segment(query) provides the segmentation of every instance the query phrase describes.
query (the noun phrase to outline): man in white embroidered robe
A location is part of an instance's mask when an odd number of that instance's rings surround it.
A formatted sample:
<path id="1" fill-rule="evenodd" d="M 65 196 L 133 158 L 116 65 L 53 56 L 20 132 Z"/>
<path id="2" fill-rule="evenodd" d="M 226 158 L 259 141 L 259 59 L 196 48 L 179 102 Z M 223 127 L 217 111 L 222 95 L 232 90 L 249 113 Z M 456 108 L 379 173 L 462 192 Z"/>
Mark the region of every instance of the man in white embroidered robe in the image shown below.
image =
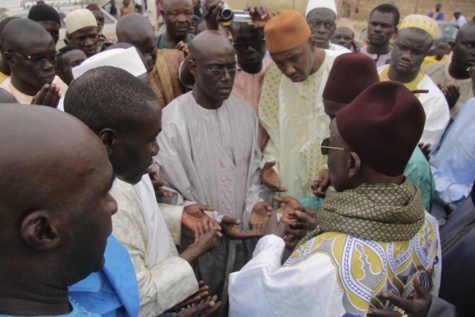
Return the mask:
<path id="1" fill-rule="evenodd" d="M 227 296 L 227 277 L 230 272 L 240 269 L 251 256 L 255 243 L 255 239 L 249 239 L 259 234 L 259 230 L 271 209 L 269 204 L 263 201 L 263 189 L 261 185 L 259 163 L 261 155 L 258 145 L 258 121 L 254 110 L 244 102 L 230 95 L 236 70 L 236 63 L 233 47 L 223 35 L 216 31 L 206 31 L 198 34 L 190 48 L 193 58 L 190 62 L 190 71 L 195 78 L 194 90 L 176 99 L 163 110 L 163 129 L 157 140 L 161 149 L 156 159 L 160 166 L 159 177 L 169 182 L 171 187 L 179 193 L 172 198 L 172 203 L 188 205 L 197 203 L 211 206 L 215 209 L 205 212 L 220 224 L 225 234 L 219 245 L 212 251 L 199 259 L 197 265 L 197 273 L 210 288 L 210 293 L 218 293 L 222 291 L 221 298 L 225 307 Z M 186 233 L 182 234 L 182 244 L 186 239 Z M 221 314 L 227 315 L 224 308 Z"/>
<path id="2" fill-rule="evenodd" d="M 389 308 L 390 304 L 380 295 L 385 292 L 411 297 L 414 292 L 412 281 L 420 274 L 423 286 L 433 294 L 438 294 L 441 268 L 438 224 L 436 219 L 424 211 L 420 191 L 403 176 L 404 169 L 416 146 L 423 131 L 425 116 L 423 108 L 415 96 L 400 83 L 384 82 L 372 85 L 351 103 L 338 113 L 331 124 L 330 138 L 321 143 L 322 154 L 327 154 L 331 182 L 336 191 L 329 191 L 317 218 L 321 224 L 305 238 L 282 267 L 280 263 L 285 244 L 283 238 L 286 230 L 284 221 L 278 221 L 277 212 L 268 221 L 264 230 L 267 234 L 258 243 L 252 259 L 240 272 L 230 274 L 230 316 L 291 316 L 297 314 L 304 316 L 363 316 L 371 308 Z M 297 218 L 305 219 L 296 211 Z"/>

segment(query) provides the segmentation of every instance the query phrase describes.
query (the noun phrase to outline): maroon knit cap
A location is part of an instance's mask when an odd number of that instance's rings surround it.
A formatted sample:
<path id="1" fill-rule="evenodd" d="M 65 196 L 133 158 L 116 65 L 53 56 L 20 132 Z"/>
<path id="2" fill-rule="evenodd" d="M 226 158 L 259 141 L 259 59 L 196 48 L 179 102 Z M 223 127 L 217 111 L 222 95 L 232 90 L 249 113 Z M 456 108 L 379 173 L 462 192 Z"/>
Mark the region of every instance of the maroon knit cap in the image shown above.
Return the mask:
<path id="1" fill-rule="evenodd" d="M 335 102 L 347 104 L 351 102 L 366 88 L 375 83 L 379 82 L 379 77 L 375 63 L 368 55 L 356 52 L 339 55 L 335 60 L 332 67 L 325 87 L 323 93 L 323 98 Z"/>
<path id="2" fill-rule="evenodd" d="M 387 81 L 374 84 L 362 92 L 354 101 L 337 113 L 336 118 L 336 124 L 340 134 L 352 151 L 358 154 L 363 162 L 382 174 L 389 176 L 395 176 L 402 175 L 409 160 L 422 135 L 425 123 L 425 112 L 420 102 L 408 88 L 397 82 Z"/>
<path id="3" fill-rule="evenodd" d="M 100 11 L 100 9 L 98 5 L 94 4 L 88 4 L 90 5 L 86 6 L 86 10 L 87 9 L 91 11 Z"/>

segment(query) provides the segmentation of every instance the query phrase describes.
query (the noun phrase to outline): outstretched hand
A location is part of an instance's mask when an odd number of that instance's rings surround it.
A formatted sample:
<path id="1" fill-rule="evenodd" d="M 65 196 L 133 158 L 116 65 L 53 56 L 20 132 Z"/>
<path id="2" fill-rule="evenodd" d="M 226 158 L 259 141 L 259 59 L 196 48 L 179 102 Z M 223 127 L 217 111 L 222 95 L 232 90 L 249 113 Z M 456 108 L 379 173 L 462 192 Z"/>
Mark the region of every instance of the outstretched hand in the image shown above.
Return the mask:
<path id="1" fill-rule="evenodd" d="M 191 263 L 197 259 L 202 255 L 206 253 L 217 246 L 219 242 L 219 239 L 217 234 L 217 230 L 208 226 L 207 223 L 198 223 L 195 232 L 195 239 L 194 243 L 189 246 L 180 256 L 182 258 L 190 263 Z"/>
<path id="2" fill-rule="evenodd" d="M 50 84 L 45 84 L 40 90 L 33 98 L 31 102 L 32 105 L 41 105 L 56 108 L 61 97 L 60 90 L 54 83 Z"/>
<path id="3" fill-rule="evenodd" d="M 378 309 L 370 308 L 368 312 L 368 316 L 381 317 L 400 317 L 405 315 L 409 317 L 423 317 L 427 316 L 432 300 L 432 296 L 422 285 L 418 275 L 413 282 L 414 288 L 418 296 L 418 298 L 411 300 L 400 297 L 396 295 L 385 292 L 382 293 L 382 297 L 389 300 L 390 302 L 404 311 L 404 315 L 397 311 L 389 311 Z"/>
<path id="4" fill-rule="evenodd" d="M 276 163 L 276 161 L 272 161 L 270 162 L 266 162 L 262 170 L 262 175 L 261 177 L 262 183 L 266 185 L 271 190 L 274 192 L 284 192 L 288 190 L 286 188 L 281 186 L 279 178 L 273 167 Z"/>
<path id="5" fill-rule="evenodd" d="M 263 201 L 262 202 L 256 203 L 251 213 L 250 218 L 250 224 L 252 229 L 261 231 L 265 222 L 270 216 L 272 212 L 272 207 L 269 202 Z"/>
<path id="6" fill-rule="evenodd" d="M 204 281 L 199 281 L 199 290 L 195 293 L 176 306 L 170 311 L 180 311 L 175 315 L 178 317 L 188 317 L 209 316 L 213 314 L 221 306 L 221 302 L 217 302 L 217 296 L 210 297 L 208 291 L 209 287 L 204 284 Z"/>
<path id="7" fill-rule="evenodd" d="M 295 225 L 295 221 L 294 221 L 288 217 L 289 212 L 297 210 L 301 206 L 299 202 L 295 199 L 289 196 L 284 197 L 274 196 L 273 199 L 277 202 L 281 204 L 285 204 L 283 206 L 277 209 L 277 212 L 282 215 L 283 219 L 283 220 L 286 224 L 287 225 Z"/>
<path id="8" fill-rule="evenodd" d="M 254 229 L 249 231 L 240 230 L 235 226 L 241 224 L 241 220 L 239 219 L 233 218 L 229 216 L 224 216 L 221 222 L 221 226 L 223 230 L 223 231 L 229 238 L 234 239 L 245 239 L 262 236 L 262 230 L 258 230 Z"/>
<path id="9" fill-rule="evenodd" d="M 221 238 L 221 227 L 212 219 L 203 212 L 206 211 L 213 211 L 216 209 L 210 206 L 197 204 L 193 204 L 185 207 L 183 212 L 181 221 L 183 225 L 191 231 L 194 232 L 196 231 L 198 223 L 206 224 L 209 228 L 217 230 L 217 235 Z"/>
<path id="10" fill-rule="evenodd" d="M 330 184 L 329 169 L 325 168 L 320 171 L 319 175 L 318 180 L 312 182 L 311 187 L 313 194 L 320 197 L 324 197 L 326 196 L 326 192 Z"/>
<path id="11" fill-rule="evenodd" d="M 205 317 L 212 316 L 221 307 L 222 303 L 221 301 L 217 301 L 217 295 L 212 296 L 214 297 L 208 296 L 207 298 L 203 299 L 193 307 L 190 307 L 176 314 L 176 317 Z"/>

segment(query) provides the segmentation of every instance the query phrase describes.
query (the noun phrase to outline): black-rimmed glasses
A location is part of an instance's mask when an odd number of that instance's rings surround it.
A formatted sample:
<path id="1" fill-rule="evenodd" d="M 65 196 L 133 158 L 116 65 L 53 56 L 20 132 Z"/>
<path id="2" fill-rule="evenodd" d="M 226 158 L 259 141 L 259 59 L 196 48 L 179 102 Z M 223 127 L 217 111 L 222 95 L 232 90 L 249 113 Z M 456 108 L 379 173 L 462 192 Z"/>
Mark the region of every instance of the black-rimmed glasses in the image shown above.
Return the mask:
<path id="1" fill-rule="evenodd" d="M 48 61 L 52 64 L 53 64 L 57 62 L 59 58 L 59 54 L 57 53 L 45 56 L 43 55 L 29 55 L 25 54 L 15 51 L 10 51 L 6 53 L 16 53 L 35 64 L 39 65 L 44 63 L 44 62 Z"/>
<path id="2" fill-rule="evenodd" d="M 235 64 L 234 67 L 216 67 L 218 66 L 209 67 L 206 65 L 195 59 L 192 60 L 205 69 L 209 72 L 214 76 L 219 77 L 224 77 L 227 71 L 230 76 L 234 76 L 236 74 L 237 68 Z"/>
<path id="3" fill-rule="evenodd" d="M 321 147 L 321 151 L 322 155 L 328 155 L 329 151 L 329 149 L 339 150 L 348 151 L 352 151 L 349 149 L 347 149 L 339 147 L 333 147 L 329 146 L 330 142 L 330 138 L 326 138 L 322 140 L 320 147 Z"/>

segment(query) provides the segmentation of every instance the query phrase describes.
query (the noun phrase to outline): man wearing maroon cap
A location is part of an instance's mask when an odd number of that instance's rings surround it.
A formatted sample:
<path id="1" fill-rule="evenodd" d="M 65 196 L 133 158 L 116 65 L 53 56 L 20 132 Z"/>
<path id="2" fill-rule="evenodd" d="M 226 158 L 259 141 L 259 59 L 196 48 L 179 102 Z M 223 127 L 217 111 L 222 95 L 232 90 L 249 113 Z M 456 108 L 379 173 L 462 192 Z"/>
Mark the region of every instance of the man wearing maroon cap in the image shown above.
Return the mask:
<path id="1" fill-rule="evenodd" d="M 289 316 L 297 311 L 304 316 L 364 316 L 370 307 L 377 308 L 385 307 L 388 302 L 380 296 L 383 292 L 399 294 L 410 298 L 413 294 L 412 281 L 420 274 L 423 286 L 433 294 L 438 294 L 441 267 L 438 224 L 436 219 L 424 211 L 420 191 L 402 175 L 406 165 L 423 132 L 425 119 L 424 110 L 414 94 L 401 84 L 393 81 L 373 84 L 336 115 L 330 126 L 330 137 L 322 142 L 321 151 L 327 155 L 331 182 L 336 191 L 329 191 L 323 205 L 318 214 L 319 225 L 303 239 L 298 247 L 281 268 L 280 263 L 284 247 L 285 223 L 275 211 L 264 228 L 265 236 L 258 242 L 251 261 L 239 271 L 230 275 L 230 316 Z"/>
<path id="2" fill-rule="evenodd" d="M 336 114 L 355 99 L 360 93 L 373 84 L 379 82 L 379 77 L 376 66 L 371 58 L 365 54 L 361 53 L 354 53 L 350 54 L 342 54 L 335 59 L 322 95 L 325 112 L 332 121 Z M 416 147 L 405 169 L 404 174 L 414 185 L 420 189 L 425 209 L 430 212 L 432 199 L 435 189 L 435 185 L 429 164 L 419 147 Z M 321 196 L 301 199 L 300 203 L 313 209 L 318 210 L 322 202 L 320 197 L 324 197 L 327 189 L 330 184 L 329 177 L 329 171 L 326 167 L 321 172 L 317 181 L 312 184 L 315 196 Z M 350 81 L 353 85 L 344 85 Z"/>

